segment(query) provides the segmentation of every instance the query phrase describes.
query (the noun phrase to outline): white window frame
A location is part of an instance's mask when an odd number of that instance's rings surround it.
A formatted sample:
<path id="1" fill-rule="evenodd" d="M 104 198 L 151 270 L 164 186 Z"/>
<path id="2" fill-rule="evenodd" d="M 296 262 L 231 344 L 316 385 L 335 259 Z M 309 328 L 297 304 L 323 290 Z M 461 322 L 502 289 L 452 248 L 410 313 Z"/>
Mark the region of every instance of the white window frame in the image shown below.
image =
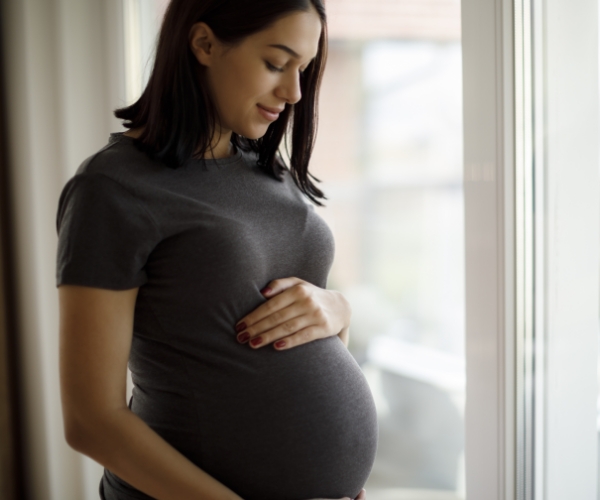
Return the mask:
<path id="1" fill-rule="evenodd" d="M 598 387 L 597 376 L 598 352 L 600 228 L 599 174 L 598 39 L 598 0 L 546 0 L 544 16 L 545 31 L 546 181 L 546 206 L 547 220 L 545 224 L 546 276 L 546 341 L 545 428 L 544 474 L 535 481 L 549 500 L 597 499 L 597 455 L 598 451 L 597 410 Z"/>
<path id="2" fill-rule="evenodd" d="M 463 0 L 462 9 L 464 124 L 467 344 L 466 469 L 467 500 L 597 499 L 597 432 L 596 423 L 600 231 L 598 160 L 598 7 L 595 0 Z"/>

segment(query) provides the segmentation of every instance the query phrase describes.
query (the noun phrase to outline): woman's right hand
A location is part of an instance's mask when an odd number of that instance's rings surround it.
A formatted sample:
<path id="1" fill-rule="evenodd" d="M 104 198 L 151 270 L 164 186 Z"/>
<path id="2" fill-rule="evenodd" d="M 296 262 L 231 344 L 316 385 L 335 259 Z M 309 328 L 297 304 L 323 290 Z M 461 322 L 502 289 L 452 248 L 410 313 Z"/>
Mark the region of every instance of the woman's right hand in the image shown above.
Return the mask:
<path id="1" fill-rule="evenodd" d="M 358 496 L 357 496 L 355 500 L 366 500 L 366 490 L 364 489 L 362 489 Z M 339 500 L 352 500 L 352 499 L 348 497 L 345 497 L 343 498 Z M 334 500 L 332 499 L 310 499 L 313 500 Z"/>

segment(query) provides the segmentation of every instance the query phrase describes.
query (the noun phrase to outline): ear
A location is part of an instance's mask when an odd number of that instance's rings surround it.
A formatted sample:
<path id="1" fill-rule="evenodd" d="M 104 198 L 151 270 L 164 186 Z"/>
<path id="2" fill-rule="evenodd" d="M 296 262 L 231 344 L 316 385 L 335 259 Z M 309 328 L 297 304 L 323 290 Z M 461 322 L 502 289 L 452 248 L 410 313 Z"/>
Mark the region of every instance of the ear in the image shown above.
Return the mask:
<path id="1" fill-rule="evenodd" d="M 205 66 L 210 66 L 214 58 L 217 44 L 218 41 L 211 28 L 205 22 L 197 22 L 191 26 L 189 37 L 190 49 L 195 56 L 199 63 Z"/>

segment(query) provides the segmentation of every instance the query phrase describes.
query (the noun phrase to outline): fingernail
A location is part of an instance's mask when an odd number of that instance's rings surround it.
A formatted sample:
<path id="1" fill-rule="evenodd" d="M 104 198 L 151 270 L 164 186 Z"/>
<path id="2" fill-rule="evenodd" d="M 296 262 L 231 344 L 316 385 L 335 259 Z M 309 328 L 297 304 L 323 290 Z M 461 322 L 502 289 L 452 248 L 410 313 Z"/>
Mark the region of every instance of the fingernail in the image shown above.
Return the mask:
<path id="1" fill-rule="evenodd" d="M 238 333 L 246 329 L 247 327 L 246 323 L 244 322 L 243 322 L 239 324 L 235 327 L 236 332 L 238 332 Z"/>
<path id="2" fill-rule="evenodd" d="M 260 345 L 263 341 L 262 337 L 257 337 L 251 340 L 250 339 L 250 344 L 254 347 Z"/>
<path id="3" fill-rule="evenodd" d="M 268 294 L 273 290 L 269 287 L 264 287 L 260 292 L 263 294 Z"/>
<path id="4" fill-rule="evenodd" d="M 248 332 L 242 332 L 244 333 L 240 333 L 237 337 L 238 342 L 243 343 L 244 343 L 249 339 L 250 335 Z"/>
<path id="5" fill-rule="evenodd" d="M 286 343 L 286 341 L 285 340 L 281 340 L 276 342 L 275 342 L 274 346 L 277 348 L 280 348 L 285 347 Z"/>

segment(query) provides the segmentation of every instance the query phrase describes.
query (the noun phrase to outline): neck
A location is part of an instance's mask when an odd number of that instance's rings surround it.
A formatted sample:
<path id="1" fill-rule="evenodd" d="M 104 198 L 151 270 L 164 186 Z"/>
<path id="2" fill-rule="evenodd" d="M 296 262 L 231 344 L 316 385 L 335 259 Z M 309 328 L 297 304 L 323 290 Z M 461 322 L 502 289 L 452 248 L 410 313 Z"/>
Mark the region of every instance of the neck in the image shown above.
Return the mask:
<path id="1" fill-rule="evenodd" d="M 231 139 L 232 131 L 222 132 L 212 141 L 211 148 L 205 152 L 204 157 L 206 159 L 220 159 L 229 157 L 233 155 L 233 146 L 231 143 Z"/>

